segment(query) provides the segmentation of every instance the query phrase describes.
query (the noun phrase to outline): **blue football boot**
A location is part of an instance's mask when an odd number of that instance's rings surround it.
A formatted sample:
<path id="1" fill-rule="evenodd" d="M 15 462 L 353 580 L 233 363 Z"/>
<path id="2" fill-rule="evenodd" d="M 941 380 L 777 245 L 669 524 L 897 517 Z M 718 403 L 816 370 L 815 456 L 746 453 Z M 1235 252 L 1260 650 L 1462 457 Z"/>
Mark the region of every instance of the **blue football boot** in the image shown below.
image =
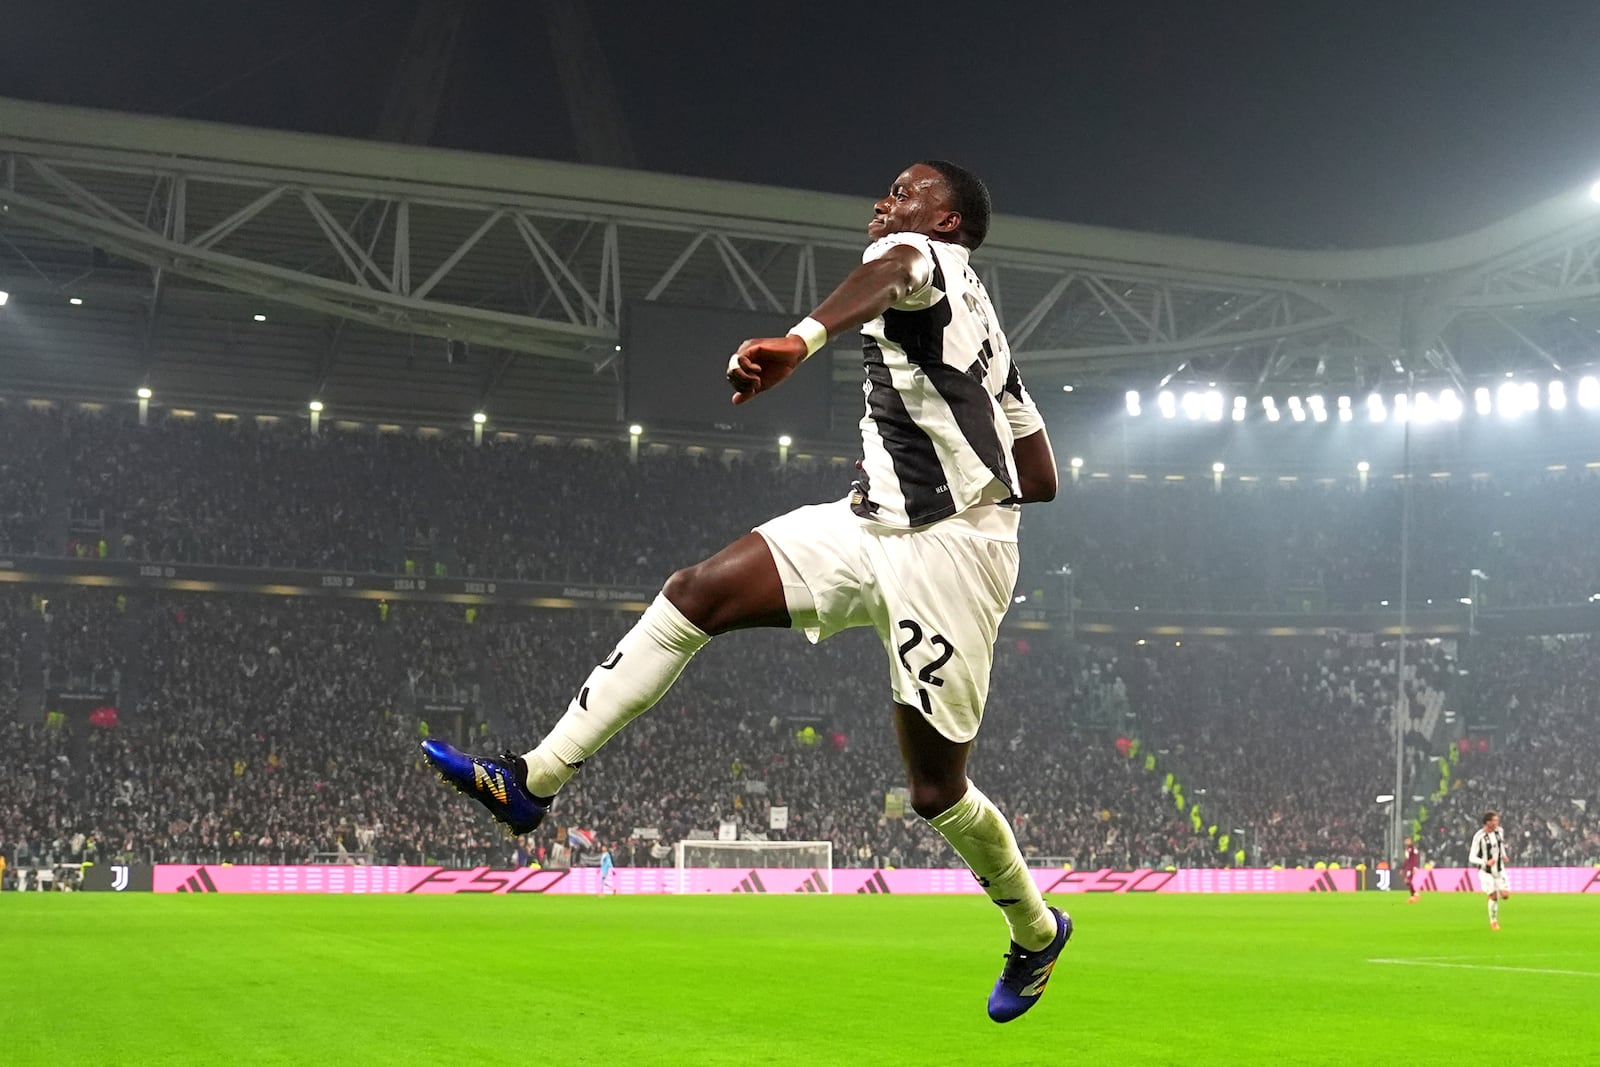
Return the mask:
<path id="1" fill-rule="evenodd" d="M 1040 950 L 1029 952 L 1013 942 L 1002 973 L 988 999 L 988 1013 L 991 1019 L 1000 1023 L 1009 1022 L 1027 1012 L 1041 997 L 1059 956 L 1073 933 L 1073 922 L 1068 915 L 1051 906 L 1050 911 L 1055 916 L 1058 928 L 1056 936 L 1049 945 Z"/>
<path id="2" fill-rule="evenodd" d="M 429 738 L 420 743 L 424 756 L 443 782 L 481 803 L 496 820 L 507 826 L 513 835 L 528 834 L 539 826 L 549 811 L 551 799 L 534 797 L 527 789 L 524 762 L 515 753 L 507 752 L 495 758 L 467 754 L 436 738 Z"/>

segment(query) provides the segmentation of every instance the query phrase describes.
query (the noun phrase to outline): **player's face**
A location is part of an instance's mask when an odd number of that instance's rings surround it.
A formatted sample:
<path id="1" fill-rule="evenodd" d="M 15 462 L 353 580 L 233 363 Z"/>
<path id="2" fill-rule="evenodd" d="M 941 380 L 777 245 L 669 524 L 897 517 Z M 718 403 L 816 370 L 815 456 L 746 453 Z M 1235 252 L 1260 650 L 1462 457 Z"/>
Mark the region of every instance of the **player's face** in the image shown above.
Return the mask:
<path id="1" fill-rule="evenodd" d="M 902 232 L 927 234 L 931 236 L 953 235 L 960 225 L 960 215 L 951 209 L 949 189 L 941 175 L 928 166 L 917 164 L 906 169 L 895 179 L 887 195 L 875 203 L 872 218 L 867 227 L 868 235 L 875 240 L 889 234 Z"/>
<path id="2" fill-rule="evenodd" d="M 1485 825 L 1485 829 L 1492 832 L 1498 829 L 1500 825 L 1500 820 L 1499 816 L 1495 816 L 1487 821 Z"/>

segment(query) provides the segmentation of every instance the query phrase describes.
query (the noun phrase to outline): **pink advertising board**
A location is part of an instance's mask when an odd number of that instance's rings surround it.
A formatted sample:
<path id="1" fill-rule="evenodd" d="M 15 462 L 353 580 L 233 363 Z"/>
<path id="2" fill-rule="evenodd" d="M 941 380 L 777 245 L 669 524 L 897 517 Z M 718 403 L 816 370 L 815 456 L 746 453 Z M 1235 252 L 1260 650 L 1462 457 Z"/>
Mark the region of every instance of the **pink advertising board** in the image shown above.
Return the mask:
<path id="1" fill-rule="evenodd" d="M 363 894 L 543 893 L 548 894 L 591 894 L 599 892 L 599 869 L 556 870 L 429 867 L 159 865 L 153 870 L 155 892 Z M 623 894 L 714 893 L 790 893 L 937 894 L 981 892 L 965 869 L 838 869 L 828 872 L 805 869 L 711 869 L 619 868 L 613 874 L 612 889 Z M 1262 869 L 1102 870 L 1035 869 L 1031 873 L 1043 892 L 1053 895 L 1081 893 L 1263 893 L 1353 891 L 1362 887 L 1359 871 L 1351 870 Z M 1512 892 L 1600 894 L 1600 868 L 1519 868 L 1509 871 Z M 1476 871 L 1458 868 L 1435 868 L 1426 873 L 1423 891 L 1478 892 Z"/>
<path id="2" fill-rule="evenodd" d="M 599 892 L 599 869 L 555 870 L 428 867 L 160 865 L 154 869 L 153 889 L 157 892 L 228 893 L 394 894 L 521 893 L 585 894 Z M 808 892 L 928 894 L 979 893 L 979 888 L 965 869 L 838 869 L 828 872 L 805 869 L 710 869 L 617 868 L 611 887 L 624 894 L 701 893 L 804 893 Z M 1208 893 L 1349 891 L 1358 888 L 1356 871 L 1272 870 L 1086 870 L 1036 869 L 1031 873 L 1046 893 Z"/>

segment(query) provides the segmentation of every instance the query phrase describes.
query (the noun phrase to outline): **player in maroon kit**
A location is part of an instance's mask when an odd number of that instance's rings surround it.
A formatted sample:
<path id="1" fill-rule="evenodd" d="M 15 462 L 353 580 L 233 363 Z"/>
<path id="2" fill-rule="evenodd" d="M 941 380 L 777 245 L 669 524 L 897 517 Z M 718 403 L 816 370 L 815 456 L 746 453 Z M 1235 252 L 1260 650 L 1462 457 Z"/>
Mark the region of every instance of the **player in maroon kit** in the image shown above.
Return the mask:
<path id="1" fill-rule="evenodd" d="M 1420 853 L 1410 837 L 1404 839 L 1406 854 L 1401 868 L 1404 874 L 1407 887 L 1410 892 L 1408 903 L 1414 903 L 1418 901 L 1424 874 L 1421 867 Z"/>

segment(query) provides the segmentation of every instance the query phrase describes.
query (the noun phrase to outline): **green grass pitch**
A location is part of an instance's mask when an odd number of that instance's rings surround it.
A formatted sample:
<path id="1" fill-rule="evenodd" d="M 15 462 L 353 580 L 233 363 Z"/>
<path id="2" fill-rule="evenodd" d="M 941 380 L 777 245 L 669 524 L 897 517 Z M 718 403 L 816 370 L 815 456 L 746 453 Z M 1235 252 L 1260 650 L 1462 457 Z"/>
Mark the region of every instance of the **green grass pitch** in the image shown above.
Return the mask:
<path id="1" fill-rule="evenodd" d="M 996 1027 L 983 1011 L 1006 941 L 1000 917 L 982 897 L 328 897 L 5 894 L 0 908 L 0 1063 L 25 1064 L 488 1064 L 993 1065 L 1482 1063 L 1575 1065 L 1600 1063 L 1600 897 L 1518 896 L 1503 905 L 1501 933 L 1491 933 L 1478 895 L 1440 893 L 1408 906 L 1401 895 L 1069 896 L 1079 928 L 1039 1006 L 1018 1022 Z"/>

